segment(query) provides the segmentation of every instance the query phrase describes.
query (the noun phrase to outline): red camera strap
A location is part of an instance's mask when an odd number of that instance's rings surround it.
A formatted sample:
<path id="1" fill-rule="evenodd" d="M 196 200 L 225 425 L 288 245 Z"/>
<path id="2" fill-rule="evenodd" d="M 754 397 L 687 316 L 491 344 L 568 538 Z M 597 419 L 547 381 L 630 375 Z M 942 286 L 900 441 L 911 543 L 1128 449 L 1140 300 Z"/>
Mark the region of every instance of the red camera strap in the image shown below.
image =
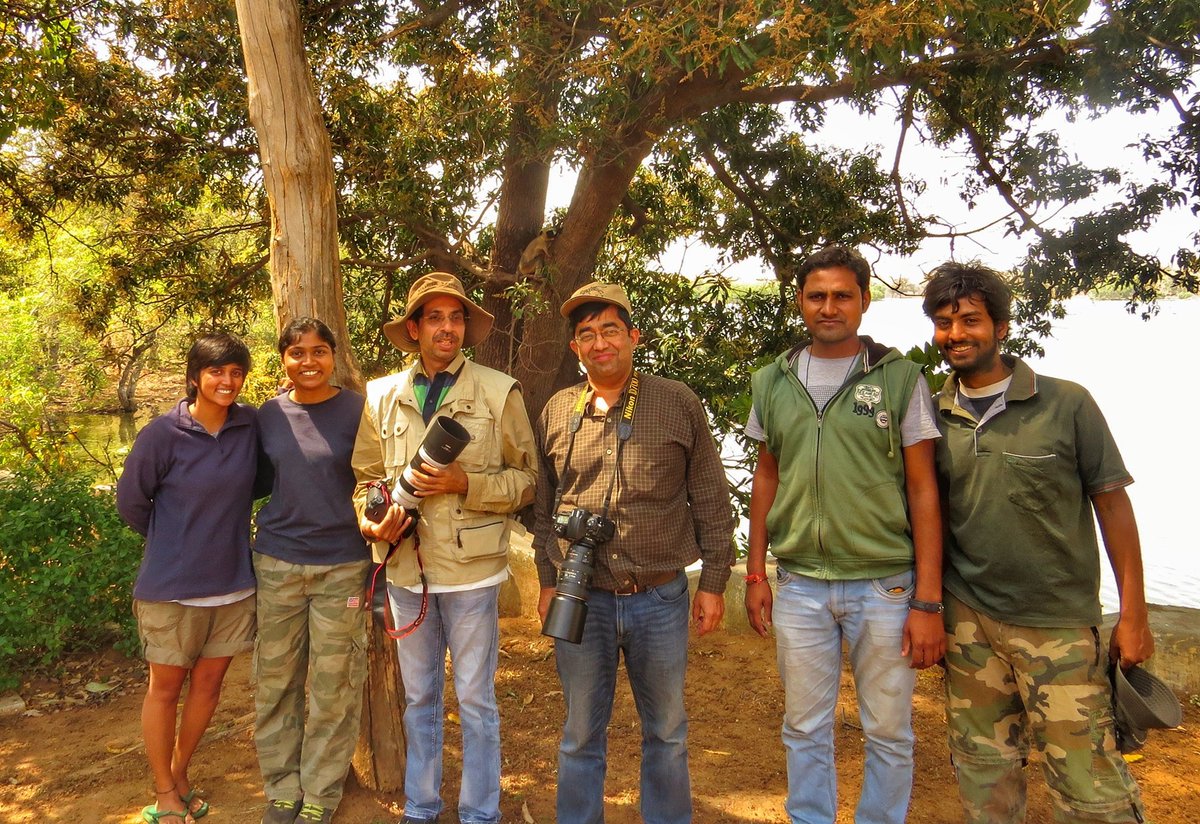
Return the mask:
<path id="1" fill-rule="evenodd" d="M 414 546 L 422 588 L 420 609 L 416 618 L 404 627 L 397 629 L 392 626 L 392 614 L 385 576 L 381 591 L 383 604 L 382 618 L 385 634 L 393 640 L 400 640 L 410 635 L 419 627 L 426 617 L 428 608 L 428 587 L 419 550 L 419 538 L 414 532 Z M 383 562 L 376 565 L 372 572 L 367 594 L 367 602 L 374 613 L 375 607 L 375 594 L 380 572 L 385 568 L 400 544 L 391 544 Z"/>

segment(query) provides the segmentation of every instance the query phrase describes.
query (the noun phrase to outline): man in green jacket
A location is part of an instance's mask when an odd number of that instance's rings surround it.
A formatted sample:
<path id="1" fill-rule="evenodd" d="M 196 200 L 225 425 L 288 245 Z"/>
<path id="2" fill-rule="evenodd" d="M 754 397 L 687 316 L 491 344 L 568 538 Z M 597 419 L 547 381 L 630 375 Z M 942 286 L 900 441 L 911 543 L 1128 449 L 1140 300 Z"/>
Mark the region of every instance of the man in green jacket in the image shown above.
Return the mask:
<path id="1" fill-rule="evenodd" d="M 967 821 L 1006 824 L 1024 821 L 1026 792 L 1024 769 L 1031 743 L 1040 752 L 1057 822 L 1142 822 L 1141 797 L 1116 746 L 1107 665 L 1109 659 L 1127 668 L 1152 655 L 1138 533 L 1126 487 L 1132 481 L 1103 417 L 1089 393 L 1077 384 L 1036 374 L 1021 360 L 1000 354 L 1000 342 L 1007 336 L 1011 299 L 1009 287 L 997 273 L 981 265 L 949 262 L 934 270 L 925 288 L 924 311 L 934 321 L 934 340 L 953 370 L 938 399 L 938 470 L 946 502 L 947 711 L 951 751 Z M 1100 640 L 1099 552 L 1092 512 L 1098 520 L 1120 595 L 1120 615 L 1106 654 Z"/>
<path id="2" fill-rule="evenodd" d="M 898 351 L 856 334 L 870 300 L 870 267 L 855 250 L 833 245 L 810 256 L 798 272 L 797 303 L 811 337 L 753 375 L 753 408 L 745 433 L 761 443 L 752 488 L 746 604 L 750 624 L 765 638 L 773 622 L 777 640 L 777 656 L 786 696 L 782 736 L 787 752 L 789 783 L 787 811 L 792 822 L 833 822 L 837 811 L 832 727 L 839 686 L 842 640 L 848 642 L 866 745 L 863 785 L 855 821 L 900 824 L 906 817 L 912 782 L 911 700 L 916 670 L 937 663 L 946 648 L 941 621 L 941 525 L 934 462 L 934 442 L 938 436 L 928 387 L 917 365 L 902 358 Z M 773 596 L 765 574 L 768 545 L 778 562 L 777 595 Z"/>

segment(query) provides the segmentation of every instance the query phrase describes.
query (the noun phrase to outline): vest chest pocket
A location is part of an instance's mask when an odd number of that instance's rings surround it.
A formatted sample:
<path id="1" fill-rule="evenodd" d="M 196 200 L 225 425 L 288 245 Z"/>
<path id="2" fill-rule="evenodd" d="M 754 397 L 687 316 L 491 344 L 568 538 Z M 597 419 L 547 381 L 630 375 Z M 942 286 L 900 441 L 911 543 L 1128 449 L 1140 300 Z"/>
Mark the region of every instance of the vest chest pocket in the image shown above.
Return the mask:
<path id="1" fill-rule="evenodd" d="M 465 472 L 481 472 L 488 469 L 491 458 L 495 452 L 496 423 L 487 404 L 474 400 L 457 402 L 451 411 L 453 419 L 464 427 L 471 437 L 470 443 L 465 447 L 458 460 Z"/>
<path id="2" fill-rule="evenodd" d="M 389 419 L 380 424 L 380 440 L 382 449 L 385 472 L 389 478 L 396 478 L 409 459 L 409 452 L 407 441 L 410 425 L 402 411 L 396 408 Z"/>

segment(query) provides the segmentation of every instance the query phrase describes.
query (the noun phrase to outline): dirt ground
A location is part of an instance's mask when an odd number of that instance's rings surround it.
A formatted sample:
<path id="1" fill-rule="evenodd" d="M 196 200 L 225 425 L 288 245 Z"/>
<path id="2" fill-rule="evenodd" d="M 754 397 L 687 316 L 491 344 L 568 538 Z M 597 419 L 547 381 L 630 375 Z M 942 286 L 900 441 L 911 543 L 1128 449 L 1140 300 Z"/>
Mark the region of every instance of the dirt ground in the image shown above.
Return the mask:
<path id="1" fill-rule="evenodd" d="M 152 801 L 150 779 L 140 744 L 139 715 L 145 680 L 143 665 L 109 653 L 73 659 L 62 679 L 30 681 L 20 692 L 30 708 L 22 715 L 0 719 L 0 823 L 69 822 L 137 824 L 141 807 Z M 782 822 L 787 773 L 778 732 L 782 700 L 771 641 L 721 632 L 692 640 L 687 689 L 691 773 L 697 822 Z M 502 619 L 500 670 L 496 685 L 502 720 L 503 760 L 502 812 L 506 823 L 553 823 L 556 751 L 563 711 L 551 645 L 530 618 Z M 193 762 L 192 781 L 212 803 L 212 824 L 257 824 L 264 802 L 252 738 L 252 700 L 248 656 L 239 656 L 231 669 L 216 717 Z M 1180 730 L 1156 732 L 1131 768 L 1143 790 L 1149 821 L 1159 824 L 1193 824 L 1200 813 L 1200 711 L 1185 700 L 1185 724 Z M 917 773 L 909 821 L 921 824 L 962 821 L 946 747 L 939 674 L 926 671 L 919 679 L 915 707 Z M 639 731 L 631 694 L 621 678 L 610 735 L 606 814 L 609 824 L 637 823 Z M 837 734 L 841 822 L 851 822 L 861 777 L 861 743 L 852 684 L 844 676 Z M 402 794 L 372 794 L 351 780 L 335 821 L 339 824 L 381 824 L 398 820 L 402 810 Z M 452 716 L 448 723 L 445 792 L 451 822 L 458 781 L 460 742 Z M 1030 822 L 1050 821 L 1048 802 L 1038 774 L 1031 775 Z"/>

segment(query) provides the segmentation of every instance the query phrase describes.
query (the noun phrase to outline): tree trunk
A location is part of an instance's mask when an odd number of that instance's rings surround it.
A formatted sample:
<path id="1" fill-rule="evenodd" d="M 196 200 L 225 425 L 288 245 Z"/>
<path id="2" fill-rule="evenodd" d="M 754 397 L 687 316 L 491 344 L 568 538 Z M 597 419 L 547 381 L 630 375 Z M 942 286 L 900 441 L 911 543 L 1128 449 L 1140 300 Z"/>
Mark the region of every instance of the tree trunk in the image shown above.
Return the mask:
<path id="1" fill-rule="evenodd" d="M 649 137 L 643 136 L 604 155 L 593 154 L 587 158 L 581 171 L 561 231 L 550 249 L 544 293 L 548 304 L 547 312 L 528 315 L 523 322 L 520 354 L 511 374 L 522 382 L 527 406 L 533 415 L 537 415 L 554 392 L 578 380 L 578 360 L 568 347 L 568 332 L 558 309 L 571 293 L 590 280 L 607 230 L 639 166 L 653 145 Z M 651 319 L 635 319 L 634 323 L 650 323 Z"/>
<path id="2" fill-rule="evenodd" d="M 404 704 L 395 642 L 386 636 L 376 621 L 372 620 L 368 652 L 368 672 L 364 691 L 362 717 L 358 745 L 352 760 L 355 777 L 360 785 L 373 790 L 385 792 L 397 792 L 403 790 L 405 759 L 405 739 L 400 709 Z"/>
<path id="3" fill-rule="evenodd" d="M 336 348 L 336 373 L 341 385 L 361 391 L 363 379 L 350 347 L 342 293 L 331 146 L 304 52 L 296 0 L 235 0 L 248 80 L 250 117 L 258 136 L 265 185 L 271 212 L 270 262 L 276 318 L 279 329 L 296 316 L 315 316 L 329 325 L 342 345 Z M 354 762 L 359 783 L 375 791 L 398 791 L 403 787 L 404 742 L 399 713 L 403 703 L 394 644 L 373 624 L 362 731 Z"/>
<path id="4" fill-rule="evenodd" d="M 135 395 L 138 381 L 143 368 L 145 354 L 152 348 L 156 340 L 157 330 L 152 330 L 143 338 L 133 344 L 121 369 L 118 381 L 117 391 L 120 408 L 123 413 L 131 413 L 137 410 Z"/>
<path id="5" fill-rule="evenodd" d="M 271 213 L 270 267 L 276 319 L 280 328 L 297 316 L 317 317 L 329 325 L 342 345 L 336 349 L 336 374 L 341 385 L 355 389 L 363 387 L 360 371 L 349 345 L 340 272 L 336 208 L 331 145 L 305 55 L 296 0 L 235 0 L 248 81 L 250 119 L 257 132 L 265 186 Z"/>
<path id="6" fill-rule="evenodd" d="M 475 350 L 476 359 L 481 363 L 512 375 L 521 338 L 521 324 L 514 315 L 512 303 L 502 292 L 523 278 L 518 270 L 522 255 L 529 243 L 537 237 L 543 226 L 550 167 L 548 159 L 531 157 L 534 128 L 523 105 L 514 113 L 497 216 L 495 242 L 491 265 L 491 277 L 485 287 L 484 307 L 497 318 L 492 333 Z"/>

